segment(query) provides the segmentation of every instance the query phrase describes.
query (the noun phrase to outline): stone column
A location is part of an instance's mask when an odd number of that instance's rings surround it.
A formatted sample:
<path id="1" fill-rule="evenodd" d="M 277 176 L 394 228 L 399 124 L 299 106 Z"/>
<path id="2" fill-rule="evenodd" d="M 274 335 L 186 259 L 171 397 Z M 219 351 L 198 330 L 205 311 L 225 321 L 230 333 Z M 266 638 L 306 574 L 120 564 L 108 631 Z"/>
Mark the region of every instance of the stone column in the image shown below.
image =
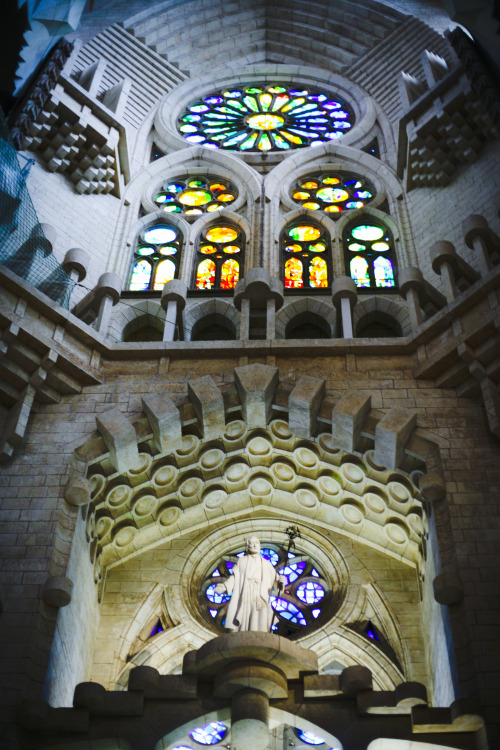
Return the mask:
<path id="1" fill-rule="evenodd" d="M 350 339 L 354 338 L 352 312 L 357 301 L 357 288 L 353 278 L 346 276 L 341 276 L 334 280 L 332 287 L 332 296 L 333 304 L 340 310 L 342 323 L 342 337 Z"/>
<path id="2" fill-rule="evenodd" d="M 250 323 L 253 306 L 266 307 L 266 339 L 275 339 L 275 319 L 276 311 L 283 305 L 283 285 L 281 281 L 270 276 L 269 272 L 263 268 L 255 268 L 249 270 L 246 276 L 238 282 L 234 290 L 234 305 L 241 312 L 240 321 L 240 340 L 248 339 L 249 335 Z"/>
<path id="3" fill-rule="evenodd" d="M 187 285 L 179 279 L 174 279 L 167 282 L 164 286 L 162 291 L 161 302 L 162 307 L 166 312 L 165 324 L 163 337 L 163 341 L 168 342 L 174 341 L 176 324 L 178 315 L 184 310 L 186 304 L 187 294 Z"/>
<path id="4" fill-rule="evenodd" d="M 455 275 L 458 265 L 458 257 L 454 245 L 447 241 L 439 241 L 431 247 L 430 254 L 431 261 L 434 272 L 440 275 L 442 280 L 444 293 L 448 303 L 452 302 L 457 295 Z"/>
<path id="5" fill-rule="evenodd" d="M 96 299 L 99 303 L 99 309 L 95 327 L 98 332 L 105 335 L 109 326 L 112 308 L 119 300 L 122 287 L 122 281 L 120 277 L 113 273 L 105 273 L 101 275 L 95 288 Z"/>
<path id="6" fill-rule="evenodd" d="M 488 250 L 490 242 L 494 236 L 490 229 L 486 220 L 483 216 L 472 214 L 462 224 L 462 229 L 467 246 L 473 249 L 477 258 L 481 276 L 485 276 L 491 269 L 492 265 L 490 259 Z"/>
<path id="7" fill-rule="evenodd" d="M 424 290 L 424 283 L 421 271 L 415 267 L 408 267 L 401 270 L 399 274 L 399 284 L 401 296 L 404 296 L 407 303 L 412 331 L 415 331 L 421 324 L 423 319 L 420 301 L 421 296 Z"/>
<path id="8" fill-rule="evenodd" d="M 62 264 L 63 268 L 72 280 L 77 283 L 81 282 L 85 279 L 90 260 L 90 257 L 87 251 L 79 248 L 74 248 L 67 251 Z"/>

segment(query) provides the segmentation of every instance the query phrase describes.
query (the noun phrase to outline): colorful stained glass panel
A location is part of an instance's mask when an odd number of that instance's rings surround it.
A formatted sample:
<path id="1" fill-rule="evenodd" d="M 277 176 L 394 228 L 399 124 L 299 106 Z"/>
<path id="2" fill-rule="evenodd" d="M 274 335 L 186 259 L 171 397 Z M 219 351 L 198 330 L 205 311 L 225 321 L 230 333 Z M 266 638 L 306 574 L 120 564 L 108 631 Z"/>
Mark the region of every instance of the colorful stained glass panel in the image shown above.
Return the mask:
<path id="1" fill-rule="evenodd" d="M 298 258 L 292 257 L 285 262 L 285 288 L 303 288 L 303 267 L 302 263 Z"/>
<path id="2" fill-rule="evenodd" d="M 231 289 L 235 287 L 239 277 L 239 263 L 233 259 L 228 259 L 222 264 L 221 271 L 221 279 L 220 283 L 221 289 Z"/>
<path id="3" fill-rule="evenodd" d="M 129 288 L 134 291 L 148 290 L 151 277 L 152 267 L 148 261 L 142 260 L 135 264 L 132 271 L 131 279 Z"/>
<path id="4" fill-rule="evenodd" d="M 327 264 L 325 258 L 315 257 L 310 261 L 309 268 L 309 283 L 311 287 L 328 287 L 328 277 Z"/>
<path id="5" fill-rule="evenodd" d="M 308 225 L 300 225 L 292 228 L 288 232 L 289 236 L 294 240 L 303 241 L 312 241 L 318 239 L 321 235 L 321 231 L 316 227 Z"/>
<path id="6" fill-rule="evenodd" d="M 350 272 L 353 279 L 358 287 L 370 287 L 370 279 L 367 260 L 360 256 L 355 256 L 350 262 Z"/>
<path id="7" fill-rule="evenodd" d="M 212 227 L 208 230 L 205 235 L 210 242 L 224 243 L 233 241 L 237 238 L 238 234 L 234 228 L 225 226 L 215 226 L 217 227 Z"/>
<path id="8" fill-rule="evenodd" d="M 395 285 L 393 269 L 391 261 L 388 258 L 379 256 L 374 260 L 373 264 L 376 287 L 392 287 Z"/>
<path id="9" fill-rule="evenodd" d="M 155 276 L 154 285 L 153 287 L 155 291 L 159 291 L 163 289 L 164 284 L 168 281 L 172 280 L 175 276 L 176 267 L 172 260 L 164 260 L 158 264 Z"/>
<path id="10" fill-rule="evenodd" d="M 196 289 L 212 289 L 215 283 L 215 275 L 216 269 L 215 262 L 207 258 L 199 263 L 197 271 L 196 284 Z"/>

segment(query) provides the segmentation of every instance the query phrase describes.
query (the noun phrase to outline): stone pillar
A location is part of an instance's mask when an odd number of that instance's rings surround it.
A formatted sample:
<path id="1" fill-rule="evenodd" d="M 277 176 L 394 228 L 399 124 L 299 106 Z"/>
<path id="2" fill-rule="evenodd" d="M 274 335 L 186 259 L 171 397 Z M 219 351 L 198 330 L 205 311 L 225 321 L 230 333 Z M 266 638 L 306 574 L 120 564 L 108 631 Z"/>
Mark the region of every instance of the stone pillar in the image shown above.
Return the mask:
<path id="1" fill-rule="evenodd" d="M 67 251 L 62 264 L 63 268 L 72 280 L 78 283 L 85 279 L 90 260 L 90 257 L 87 251 L 79 248 L 74 248 Z"/>
<path id="2" fill-rule="evenodd" d="M 231 716 L 231 730 L 232 744 L 240 750 L 265 750 L 269 741 L 269 698 L 265 693 L 254 689 L 248 688 L 237 691 L 232 697 Z"/>
<path id="3" fill-rule="evenodd" d="M 96 299 L 99 303 L 99 309 L 95 327 L 98 332 L 105 335 L 109 326 L 112 308 L 119 300 L 122 287 L 122 282 L 120 277 L 113 273 L 103 273 L 99 279 L 95 289 Z"/>
<path id="4" fill-rule="evenodd" d="M 185 308 L 187 296 L 187 287 L 185 283 L 179 279 L 174 279 L 167 282 L 163 287 L 161 299 L 161 304 L 166 313 L 163 341 L 168 342 L 174 342 L 176 321 L 178 316 Z"/>
<path id="5" fill-rule="evenodd" d="M 421 271 L 415 267 L 408 267 L 401 270 L 399 274 L 399 285 L 401 295 L 405 297 L 407 304 L 412 331 L 414 331 L 421 325 L 423 318 L 420 300 L 424 290 L 424 283 Z"/>
<path id="6" fill-rule="evenodd" d="M 488 248 L 492 238 L 494 236 L 490 229 L 486 220 L 483 216 L 474 214 L 468 217 L 462 224 L 462 229 L 467 246 L 473 249 L 477 258 L 481 276 L 485 276 L 490 271 L 492 266 L 489 255 Z"/>
<path id="7" fill-rule="evenodd" d="M 353 323 L 352 312 L 357 301 L 357 288 L 353 278 L 346 276 L 342 276 L 334 280 L 332 287 L 332 299 L 335 306 L 340 309 L 342 324 L 342 337 L 350 339 L 354 338 Z"/>
<path id="8" fill-rule="evenodd" d="M 266 339 L 275 339 L 275 313 L 283 305 L 283 284 L 278 279 L 271 277 L 268 271 L 263 268 L 249 269 L 247 276 L 239 281 L 234 290 L 234 305 L 241 312 L 240 323 L 240 340 L 248 339 L 251 322 L 252 306 L 266 307 Z"/>
<path id="9" fill-rule="evenodd" d="M 454 245 L 447 241 L 439 241 L 431 247 L 430 254 L 431 261 L 434 272 L 440 275 L 442 280 L 444 293 L 448 303 L 452 302 L 457 295 L 455 278 L 455 274 L 458 264 L 458 257 Z"/>

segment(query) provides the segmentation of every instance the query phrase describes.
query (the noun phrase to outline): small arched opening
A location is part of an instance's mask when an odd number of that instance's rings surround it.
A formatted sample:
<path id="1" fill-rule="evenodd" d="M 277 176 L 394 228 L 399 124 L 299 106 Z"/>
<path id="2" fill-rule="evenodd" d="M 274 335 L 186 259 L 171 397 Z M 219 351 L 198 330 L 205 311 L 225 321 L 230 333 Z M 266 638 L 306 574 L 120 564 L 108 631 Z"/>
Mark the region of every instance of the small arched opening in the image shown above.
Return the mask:
<path id="1" fill-rule="evenodd" d="M 290 320 L 286 327 L 285 334 L 285 339 L 327 339 L 331 338 L 331 329 L 329 323 L 323 318 L 317 314 L 310 311 L 304 311 Z"/>
<path id="2" fill-rule="evenodd" d="M 196 322 L 194 326 L 191 338 L 192 341 L 213 341 L 236 340 L 236 329 L 233 322 L 229 320 L 223 315 L 219 313 L 213 313 Z"/>
<path id="3" fill-rule="evenodd" d="M 361 338 L 387 338 L 400 337 L 403 335 L 400 323 L 390 315 L 382 311 L 375 310 L 362 317 L 358 322 L 356 329 L 356 337 Z"/>

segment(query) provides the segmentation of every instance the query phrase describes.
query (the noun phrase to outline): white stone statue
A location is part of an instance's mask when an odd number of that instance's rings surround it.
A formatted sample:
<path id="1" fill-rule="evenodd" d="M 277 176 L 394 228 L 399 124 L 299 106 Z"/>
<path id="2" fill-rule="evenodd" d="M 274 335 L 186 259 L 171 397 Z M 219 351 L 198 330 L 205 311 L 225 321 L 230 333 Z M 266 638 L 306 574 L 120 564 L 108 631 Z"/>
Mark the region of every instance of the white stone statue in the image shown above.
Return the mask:
<path id="1" fill-rule="evenodd" d="M 282 585 L 286 582 L 283 577 L 278 575 L 271 563 L 260 555 L 260 543 L 257 537 L 253 536 L 247 539 L 245 556 L 239 559 L 233 570 L 233 574 L 222 583 L 218 584 L 215 589 L 216 593 L 232 592 L 232 596 L 228 607 L 225 624 L 226 628 L 232 631 L 255 631 L 270 632 L 273 612 L 269 599 L 274 584 L 279 581 Z"/>

